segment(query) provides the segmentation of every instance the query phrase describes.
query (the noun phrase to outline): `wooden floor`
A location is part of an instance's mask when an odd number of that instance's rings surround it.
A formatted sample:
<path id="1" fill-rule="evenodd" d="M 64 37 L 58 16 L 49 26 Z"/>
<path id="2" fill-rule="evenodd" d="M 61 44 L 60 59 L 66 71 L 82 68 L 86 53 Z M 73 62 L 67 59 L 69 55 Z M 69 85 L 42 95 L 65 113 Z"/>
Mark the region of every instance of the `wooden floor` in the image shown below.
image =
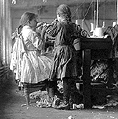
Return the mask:
<path id="1" fill-rule="evenodd" d="M 25 103 L 25 99 L 23 95 L 22 96 L 23 92 L 19 92 L 16 84 L 14 80 L 10 75 L 8 81 L 5 85 L 0 91 L 0 119 L 68 119 L 69 116 L 73 116 L 76 119 L 108 119 L 115 118 L 113 119 L 118 119 L 118 108 L 100 109 L 102 110 L 97 109 L 85 110 L 86 109 L 80 110 L 73 110 L 67 111 L 63 110 L 59 110 L 52 108 L 43 108 L 32 106 L 28 109 L 25 107 L 21 107 L 21 104 Z"/>

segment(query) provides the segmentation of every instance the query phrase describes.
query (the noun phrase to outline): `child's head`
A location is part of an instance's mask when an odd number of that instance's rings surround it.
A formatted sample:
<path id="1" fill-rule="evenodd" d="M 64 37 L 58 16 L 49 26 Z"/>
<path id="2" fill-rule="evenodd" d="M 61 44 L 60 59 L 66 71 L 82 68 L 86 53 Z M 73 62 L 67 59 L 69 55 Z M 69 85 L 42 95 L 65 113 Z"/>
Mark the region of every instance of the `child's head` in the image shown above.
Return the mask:
<path id="1" fill-rule="evenodd" d="M 20 21 L 20 25 L 25 26 L 25 25 L 29 25 L 31 27 L 36 27 L 37 25 L 37 15 L 33 13 L 29 12 L 25 12 L 21 17 Z"/>
<path id="2" fill-rule="evenodd" d="M 71 21 L 71 11 L 68 5 L 64 4 L 61 4 L 57 9 L 57 18 L 59 22 L 61 18 L 62 19 L 65 19 L 69 21 Z"/>

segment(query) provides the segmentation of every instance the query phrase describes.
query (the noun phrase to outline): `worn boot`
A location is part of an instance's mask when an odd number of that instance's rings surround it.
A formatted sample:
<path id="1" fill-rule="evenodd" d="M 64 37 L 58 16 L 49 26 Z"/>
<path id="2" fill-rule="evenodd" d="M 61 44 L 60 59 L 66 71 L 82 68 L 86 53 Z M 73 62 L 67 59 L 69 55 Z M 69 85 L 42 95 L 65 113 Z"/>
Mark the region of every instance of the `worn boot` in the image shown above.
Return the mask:
<path id="1" fill-rule="evenodd" d="M 70 110 L 70 106 L 69 103 L 65 102 L 64 102 L 60 103 L 60 104 L 57 108 L 57 109 L 66 110 Z"/>
<path id="2" fill-rule="evenodd" d="M 63 102 L 59 104 L 61 105 L 58 106 L 58 109 L 69 110 L 70 109 L 69 100 L 70 96 L 70 92 L 69 87 L 68 78 L 63 78 Z"/>
<path id="3" fill-rule="evenodd" d="M 69 99 L 64 99 L 64 101 L 60 103 L 60 105 L 56 108 L 60 109 L 65 110 L 70 110 L 70 108 Z"/>

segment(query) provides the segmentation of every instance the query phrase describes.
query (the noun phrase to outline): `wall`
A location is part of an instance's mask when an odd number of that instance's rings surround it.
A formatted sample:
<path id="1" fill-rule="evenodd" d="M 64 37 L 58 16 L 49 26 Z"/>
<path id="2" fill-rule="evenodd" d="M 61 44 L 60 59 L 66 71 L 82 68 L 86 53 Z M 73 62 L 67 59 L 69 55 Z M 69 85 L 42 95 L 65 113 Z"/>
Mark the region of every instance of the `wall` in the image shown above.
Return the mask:
<path id="1" fill-rule="evenodd" d="M 14 31 L 15 29 L 18 25 L 20 17 L 23 13 L 23 12 L 27 11 L 31 11 L 39 14 L 40 21 L 42 21 L 49 22 L 49 23 L 54 19 L 56 18 L 56 10 L 57 6 L 51 5 L 53 6 L 49 5 L 45 6 L 44 5 L 42 6 L 35 6 L 31 8 L 27 9 L 11 9 L 12 25 L 12 30 Z M 88 31 L 90 30 L 90 23 L 93 22 L 94 18 L 94 11 L 96 11 L 95 4 L 97 3 L 95 3 L 91 5 L 90 3 L 87 3 L 83 4 L 70 4 L 70 6 L 72 13 L 72 19 L 74 23 L 77 18 L 79 21 L 80 25 L 82 25 L 82 21 L 84 18 L 83 27 L 84 29 Z M 115 2 L 114 1 L 114 0 L 111 2 L 101 2 L 99 5 L 99 26 L 102 26 L 103 21 L 105 21 L 105 23 L 106 27 L 113 24 L 111 23 L 114 21 L 116 21 L 116 15 L 117 15 L 116 11 L 116 7 L 117 7 Z"/>
<path id="2" fill-rule="evenodd" d="M 28 11 L 32 12 L 37 13 L 37 9 L 35 8 L 34 8 L 26 9 L 28 8 L 24 9 L 12 9 L 11 7 L 11 17 L 12 29 L 12 33 L 16 28 L 17 26 L 18 28 L 20 18 L 23 13 L 27 11 Z"/>

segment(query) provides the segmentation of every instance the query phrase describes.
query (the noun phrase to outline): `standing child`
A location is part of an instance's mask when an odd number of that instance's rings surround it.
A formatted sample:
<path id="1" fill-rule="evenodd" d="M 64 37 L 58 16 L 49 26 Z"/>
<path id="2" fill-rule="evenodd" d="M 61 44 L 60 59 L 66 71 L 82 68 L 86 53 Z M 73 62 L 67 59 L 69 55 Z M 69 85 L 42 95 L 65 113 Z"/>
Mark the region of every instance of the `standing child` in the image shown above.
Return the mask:
<path id="1" fill-rule="evenodd" d="M 46 32 L 49 35 L 53 37 L 55 37 L 54 51 L 53 66 L 52 71 L 50 77 L 50 81 L 55 82 L 56 79 L 61 79 L 63 82 L 63 103 L 57 108 L 62 109 L 70 109 L 70 103 L 69 101 L 71 97 L 71 92 L 73 87 L 76 88 L 75 83 L 75 78 L 79 76 L 77 75 L 81 75 L 81 72 L 79 72 L 81 68 L 77 66 L 77 62 L 80 62 L 78 61 L 77 60 L 76 51 L 73 45 L 74 39 L 78 37 L 80 37 L 80 33 L 82 29 L 80 28 L 78 31 L 77 26 L 77 25 L 71 21 L 71 13 L 70 9 L 67 5 L 63 4 L 57 8 L 57 19 L 51 24 L 47 27 Z"/>

